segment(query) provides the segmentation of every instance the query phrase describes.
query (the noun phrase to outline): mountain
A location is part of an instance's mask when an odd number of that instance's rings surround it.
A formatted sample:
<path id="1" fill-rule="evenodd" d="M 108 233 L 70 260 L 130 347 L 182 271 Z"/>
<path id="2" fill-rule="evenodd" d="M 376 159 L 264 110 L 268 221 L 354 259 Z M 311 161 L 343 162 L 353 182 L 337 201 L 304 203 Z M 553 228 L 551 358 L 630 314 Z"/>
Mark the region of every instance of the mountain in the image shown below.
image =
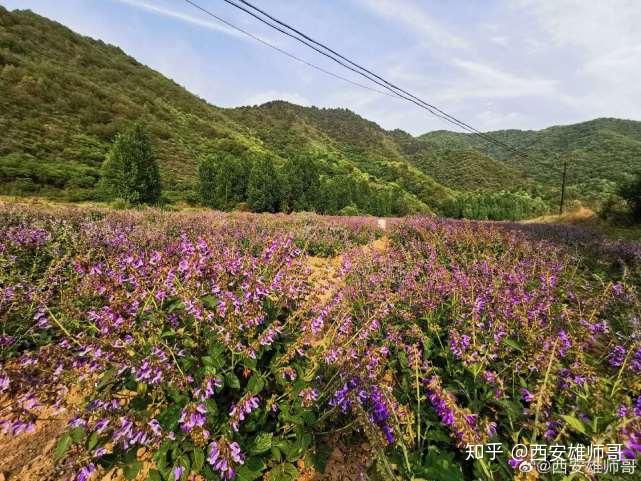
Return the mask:
<path id="1" fill-rule="evenodd" d="M 569 184 L 576 194 L 586 198 L 600 196 L 628 174 L 641 166 L 641 122 L 605 118 L 570 126 L 553 127 L 539 131 L 506 130 L 490 134 L 531 153 L 526 157 L 515 157 L 473 135 L 439 131 L 416 137 L 399 130 L 388 131 L 346 109 L 324 109 L 274 101 L 262 105 L 227 109 L 214 106 L 134 59 L 118 48 L 78 34 L 57 23 L 27 11 L 8 11 L 0 6 L 0 143 L 0 193 L 39 195 L 74 200 L 95 199 L 102 161 L 116 135 L 136 120 L 146 125 L 158 158 L 165 194 L 171 200 L 199 201 L 197 166 L 202 158 L 222 150 L 241 157 L 244 151 L 271 157 L 277 169 L 284 169 L 289 159 L 302 156 L 318 164 L 322 192 L 332 199 L 321 202 L 323 212 L 336 213 L 346 210 L 381 215 L 399 215 L 425 211 L 459 216 L 461 199 L 473 203 L 482 202 L 474 191 L 502 194 L 487 202 L 508 204 L 514 201 L 502 191 L 523 191 L 552 200 L 558 195 L 559 164 L 564 157 L 570 159 Z M 527 196 L 518 196 L 518 202 L 527 202 Z"/>
<path id="2" fill-rule="evenodd" d="M 438 148 L 458 152 L 465 152 L 471 149 L 500 161 L 514 168 L 522 170 L 529 177 L 550 188 L 558 188 L 564 160 L 568 163 L 567 184 L 578 196 L 596 199 L 609 193 L 629 175 L 641 170 L 641 122 L 630 120 L 607 118 L 600 118 L 593 120 L 571 125 L 551 127 L 537 131 L 505 130 L 490 132 L 490 135 L 516 148 L 527 152 L 528 156 L 517 156 L 494 144 L 489 144 L 475 135 L 441 131 L 430 132 L 419 137 L 433 149 Z"/>
<path id="3" fill-rule="evenodd" d="M 0 7 L 0 127 L 0 193 L 30 193 L 81 200 L 93 197 L 102 162 L 114 137 L 133 121 L 140 121 L 147 126 L 153 140 L 165 189 L 172 199 L 195 197 L 198 161 L 225 142 L 271 155 L 278 164 L 294 151 L 321 157 L 325 177 L 349 176 L 356 187 L 364 192 L 383 195 L 397 203 L 396 213 L 431 212 L 453 198 L 454 192 L 412 166 L 378 126 L 344 110 L 308 109 L 280 102 L 249 109 L 222 109 L 209 104 L 160 74 L 141 64 L 118 48 L 77 34 L 59 24 L 28 11 L 8 11 Z M 338 138 L 331 122 L 343 116 L 346 133 L 351 123 L 356 132 L 348 138 Z M 362 135 L 377 139 L 377 144 L 368 147 L 353 140 Z"/>

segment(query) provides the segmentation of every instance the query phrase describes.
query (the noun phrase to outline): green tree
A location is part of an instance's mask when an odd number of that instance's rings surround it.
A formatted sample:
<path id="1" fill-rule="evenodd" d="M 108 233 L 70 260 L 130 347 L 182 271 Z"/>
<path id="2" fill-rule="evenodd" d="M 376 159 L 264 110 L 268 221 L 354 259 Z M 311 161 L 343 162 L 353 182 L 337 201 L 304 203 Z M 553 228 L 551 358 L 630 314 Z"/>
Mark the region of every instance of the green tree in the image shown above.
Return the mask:
<path id="1" fill-rule="evenodd" d="M 622 185 L 619 189 L 619 194 L 624 200 L 629 208 L 629 210 L 631 217 L 634 222 L 641 222 L 641 172 L 637 174 L 635 179 Z"/>
<path id="2" fill-rule="evenodd" d="M 151 144 L 145 130 L 141 124 L 137 123 L 126 131 L 117 135 L 102 167 L 102 187 L 107 197 L 111 199 L 120 198 L 136 204 L 142 203 L 153 204 L 158 202 L 161 194 L 161 184 L 158 164 L 152 150 Z"/>
<path id="3" fill-rule="evenodd" d="M 320 194 L 320 182 L 319 169 L 315 160 L 311 155 L 305 154 L 298 154 L 288 158 L 283 168 L 283 210 L 292 211 L 310 211 L 317 210 L 320 206 L 319 198 Z"/>
<path id="4" fill-rule="evenodd" d="M 257 155 L 253 163 L 249 176 L 247 190 L 247 201 L 252 211 L 257 212 L 278 212 L 280 197 L 279 180 L 271 157 L 264 155 Z"/>
<path id="5" fill-rule="evenodd" d="M 210 207 L 222 210 L 230 210 L 240 203 L 246 201 L 247 189 L 247 184 L 252 162 L 252 156 L 245 150 L 230 149 L 227 144 L 220 144 L 218 149 L 201 160 L 198 167 L 200 197 L 203 203 Z"/>

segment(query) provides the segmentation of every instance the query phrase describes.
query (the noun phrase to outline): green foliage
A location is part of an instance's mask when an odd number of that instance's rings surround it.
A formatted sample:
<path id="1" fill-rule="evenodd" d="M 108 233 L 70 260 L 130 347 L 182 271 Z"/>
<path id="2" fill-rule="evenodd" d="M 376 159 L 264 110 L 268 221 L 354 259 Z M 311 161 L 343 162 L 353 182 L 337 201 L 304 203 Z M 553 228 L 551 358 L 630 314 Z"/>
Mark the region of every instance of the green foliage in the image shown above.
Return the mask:
<path id="1" fill-rule="evenodd" d="M 437 148 L 458 151 L 474 149 L 524 173 L 541 184 L 549 191 L 549 195 L 558 195 L 561 178 L 563 161 L 568 160 L 567 186 L 575 188 L 581 198 L 597 202 L 605 200 L 627 176 L 641 169 L 641 122 L 608 118 L 601 118 L 590 121 L 566 126 L 556 126 L 537 131 L 503 130 L 489 133 L 494 137 L 510 145 L 527 152 L 527 156 L 517 156 L 501 147 L 487 142 L 474 135 L 441 131 L 428 133 L 419 138 Z"/>
<path id="2" fill-rule="evenodd" d="M 270 156 L 262 155 L 258 155 L 254 160 L 249 176 L 247 190 L 247 201 L 252 211 L 257 212 L 275 212 L 279 210 L 279 201 L 280 197 L 279 182 L 273 162 Z"/>
<path id="3" fill-rule="evenodd" d="M 221 210 L 230 210 L 240 203 L 245 201 L 247 196 L 247 185 L 253 160 L 244 146 L 229 140 L 224 140 L 217 143 L 214 151 L 200 161 L 198 168 L 200 196 L 204 205 Z"/>
<path id="4" fill-rule="evenodd" d="M 321 199 L 317 205 L 320 212 L 336 213 L 350 203 L 355 203 L 362 212 L 378 215 L 400 215 L 404 212 L 419 213 L 438 212 L 453 199 L 454 192 L 440 184 L 410 163 L 395 141 L 394 136 L 376 124 L 362 118 L 346 109 L 321 109 L 314 107 L 307 108 L 280 101 L 274 101 L 255 107 L 243 107 L 228 112 L 240 124 L 247 125 L 252 133 L 280 157 L 287 159 L 301 157 L 314 160 L 321 178 Z M 366 191 L 377 198 L 370 201 L 360 199 Z M 350 196 L 341 198 L 339 192 Z"/>
<path id="5" fill-rule="evenodd" d="M 451 205 L 447 215 L 456 218 L 460 218 L 484 220 L 509 220 L 513 221 L 541 216 L 549 211 L 549 206 L 541 198 L 533 197 L 523 192 L 482 192 L 461 193 Z"/>
<path id="6" fill-rule="evenodd" d="M 293 155 L 287 159 L 283 168 L 283 204 L 282 209 L 286 211 L 312 211 L 317 210 L 320 191 L 319 169 L 314 158 L 305 156 L 299 154 Z"/>
<path id="7" fill-rule="evenodd" d="M 66 162 L 56 160 L 48 161 L 40 161 L 30 154 L 13 153 L 0 158 L 0 183 L 4 186 L 3 190 L 8 194 L 21 195 L 45 194 L 53 188 L 75 193 L 77 198 L 70 198 L 70 200 L 82 200 L 82 193 L 92 190 L 101 175 L 97 168 L 85 165 L 74 161 Z"/>
<path id="8" fill-rule="evenodd" d="M 630 217 L 633 221 L 637 223 L 641 222 L 641 173 L 637 173 L 636 178 L 621 185 L 619 189 L 619 194 L 627 204 Z"/>
<path id="9" fill-rule="evenodd" d="M 120 198 L 135 204 L 154 204 L 159 201 L 161 192 L 159 169 L 151 147 L 150 141 L 141 124 L 135 124 L 125 132 L 117 136 L 103 166 L 102 187 L 107 198 L 111 199 Z"/>
<path id="10" fill-rule="evenodd" d="M 415 138 L 401 130 L 388 131 L 346 109 L 307 108 L 280 101 L 234 109 L 220 109 L 203 101 L 168 79 L 141 64 L 116 47 L 78 35 L 64 27 L 27 11 L 8 12 L 0 7 L 0 22 L 4 27 L 0 41 L 0 129 L 0 193 L 60 197 L 67 200 L 96 199 L 100 166 L 116 135 L 136 120 L 144 123 L 153 147 L 168 200 L 201 203 L 228 211 L 247 201 L 247 186 L 254 153 L 270 155 L 279 178 L 279 210 L 309 210 L 336 215 L 351 204 L 361 213 L 392 216 L 420 213 L 448 214 L 459 193 L 479 189 L 497 192 L 518 190 L 549 201 L 558 198 L 561 159 L 569 158 L 568 191 L 571 197 L 598 203 L 614 194 L 626 175 L 641 167 L 641 123 L 630 121 L 604 119 L 534 132 L 510 130 L 491 133 L 505 142 L 528 151 L 528 157 L 516 157 L 476 136 L 442 131 Z"/>

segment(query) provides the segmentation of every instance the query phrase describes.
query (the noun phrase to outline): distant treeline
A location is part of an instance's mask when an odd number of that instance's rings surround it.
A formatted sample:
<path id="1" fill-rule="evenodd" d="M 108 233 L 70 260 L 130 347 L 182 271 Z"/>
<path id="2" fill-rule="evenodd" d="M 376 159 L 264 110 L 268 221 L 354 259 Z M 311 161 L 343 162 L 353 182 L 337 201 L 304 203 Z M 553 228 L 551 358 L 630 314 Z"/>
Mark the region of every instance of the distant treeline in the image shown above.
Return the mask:
<path id="1" fill-rule="evenodd" d="M 370 214 L 380 216 L 402 216 L 416 211 L 416 206 L 411 203 L 400 187 L 396 188 L 393 184 L 378 184 L 360 173 L 345 173 L 341 175 L 324 172 L 324 162 L 310 153 L 294 153 L 284 160 L 269 153 L 250 150 L 232 141 L 222 140 L 217 143 L 217 149 L 202 159 L 198 167 L 200 201 L 205 205 L 216 209 L 227 210 L 245 207 L 256 212 L 274 212 L 313 211 L 326 214 Z"/>
<path id="2" fill-rule="evenodd" d="M 445 215 L 449 217 L 482 220 L 518 220 L 540 216 L 549 212 L 549 205 L 539 197 L 533 197 L 529 194 L 524 192 L 515 192 L 501 191 L 497 192 L 481 191 L 460 193 L 445 211 Z"/>
<path id="3" fill-rule="evenodd" d="M 186 199 L 190 202 L 225 211 L 240 209 L 261 212 L 313 211 L 324 214 L 352 215 L 401 216 L 418 212 L 431 213 L 458 218 L 500 220 L 516 220 L 540 215 L 548 211 L 548 205 L 541 199 L 522 192 L 491 192 L 487 191 L 455 193 L 448 201 L 439 201 L 440 207 L 435 213 L 395 183 L 381 183 L 357 170 L 336 171 L 335 165 L 325 161 L 324 156 L 308 152 L 293 152 L 284 159 L 270 152 L 248 147 L 231 139 L 219 139 L 213 143 L 211 152 L 202 156 L 198 164 L 198 190 Z M 80 193 L 77 200 L 92 198 L 129 204 L 154 204 L 171 202 L 162 193 L 158 164 L 147 129 L 138 123 L 117 135 L 100 168 L 93 168 L 79 163 L 75 168 L 68 163 L 61 165 L 39 162 L 31 156 L 11 155 L 0 158 L 0 178 L 16 182 L 23 193 L 27 193 L 38 184 L 73 187 Z"/>

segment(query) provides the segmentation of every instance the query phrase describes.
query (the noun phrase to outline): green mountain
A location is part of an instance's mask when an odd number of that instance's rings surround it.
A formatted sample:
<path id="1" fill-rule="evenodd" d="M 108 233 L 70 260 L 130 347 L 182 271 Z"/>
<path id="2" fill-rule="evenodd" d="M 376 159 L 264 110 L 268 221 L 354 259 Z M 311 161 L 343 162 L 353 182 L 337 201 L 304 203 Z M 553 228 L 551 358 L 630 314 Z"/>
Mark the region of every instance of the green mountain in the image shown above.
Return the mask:
<path id="1" fill-rule="evenodd" d="M 165 195 L 171 200 L 199 201 L 198 166 L 201 159 L 221 151 L 241 159 L 252 159 L 256 155 L 270 157 L 278 172 L 288 168 L 290 158 L 312 159 L 318 168 L 321 201 L 313 208 L 329 213 L 357 211 L 379 215 L 399 215 L 416 212 L 493 217 L 484 207 L 474 213 L 460 202 L 509 206 L 513 202 L 528 204 L 528 196 L 511 197 L 503 191 L 522 191 L 552 199 L 558 194 L 559 164 L 565 157 L 570 161 L 569 182 L 576 195 L 598 197 L 641 165 L 641 122 L 606 119 L 536 131 L 505 130 L 491 134 L 531 153 L 526 157 L 516 157 L 472 135 L 437 130 L 417 138 L 401 130 L 388 131 L 348 110 L 302 107 L 278 100 L 259 106 L 224 109 L 211 105 L 169 79 L 133 59 L 118 48 L 78 34 L 61 25 L 28 11 L 10 11 L 0 9 L 0 193 L 39 195 L 73 200 L 96 199 L 102 163 L 116 135 L 138 120 L 148 129 L 159 164 Z"/>
<path id="2" fill-rule="evenodd" d="M 527 156 L 517 156 L 495 144 L 490 144 L 475 135 L 441 131 L 427 133 L 419 138 L 434 148 L 440 148 L 451 151 L 464 152 L 471 149 L 496 159 L 514 168 L 522 170 L 528 176 L 551 189 L 558 189 L 564 160 L 568 163 L 567 178 L 568 186 L 580 197 L 598 199 L 606 195 L 630 175 L 641 169 L 641 122 L 636 121 L 607 118 L 601 118 L 572 125 L 550 127 L 539 131 L 504 130 L 492 132 L 488 134 L 518 149 L 527 152 Z"/>
<path id="3" fill-rule="evenodd" d="M 223 109 L 213 106 L 114 47 L 75 33 L 63 26 L 28 11 L 8 11 L 0 7 L 0 129 L 0 193 L 30 193 L 81 200 L 93 198 L 102 163 L 114 137 L 133 121 L 142 121 L 150 132 L 159 161 L 163 183 L 170 197 L 177 199 L 195 197 L 198 160 L 225 144 L 271 155 L 279 165 L 292 153 L 315 156 L 320 159 L 322 174 L 325 178 L 350 177 L 350 188 L 371 196 L 383 196 L 395 204 L 394 213 L 431 212 L 453 198 L 454 192 L 412 166 L 380 127 L 347 111 L 308 109 L 280 102 L 249 109 Z M 340 118 L 345 129 L 341 136 L 333 122 Z M 368 139 L 377 139 L 369 146 Z"/>

